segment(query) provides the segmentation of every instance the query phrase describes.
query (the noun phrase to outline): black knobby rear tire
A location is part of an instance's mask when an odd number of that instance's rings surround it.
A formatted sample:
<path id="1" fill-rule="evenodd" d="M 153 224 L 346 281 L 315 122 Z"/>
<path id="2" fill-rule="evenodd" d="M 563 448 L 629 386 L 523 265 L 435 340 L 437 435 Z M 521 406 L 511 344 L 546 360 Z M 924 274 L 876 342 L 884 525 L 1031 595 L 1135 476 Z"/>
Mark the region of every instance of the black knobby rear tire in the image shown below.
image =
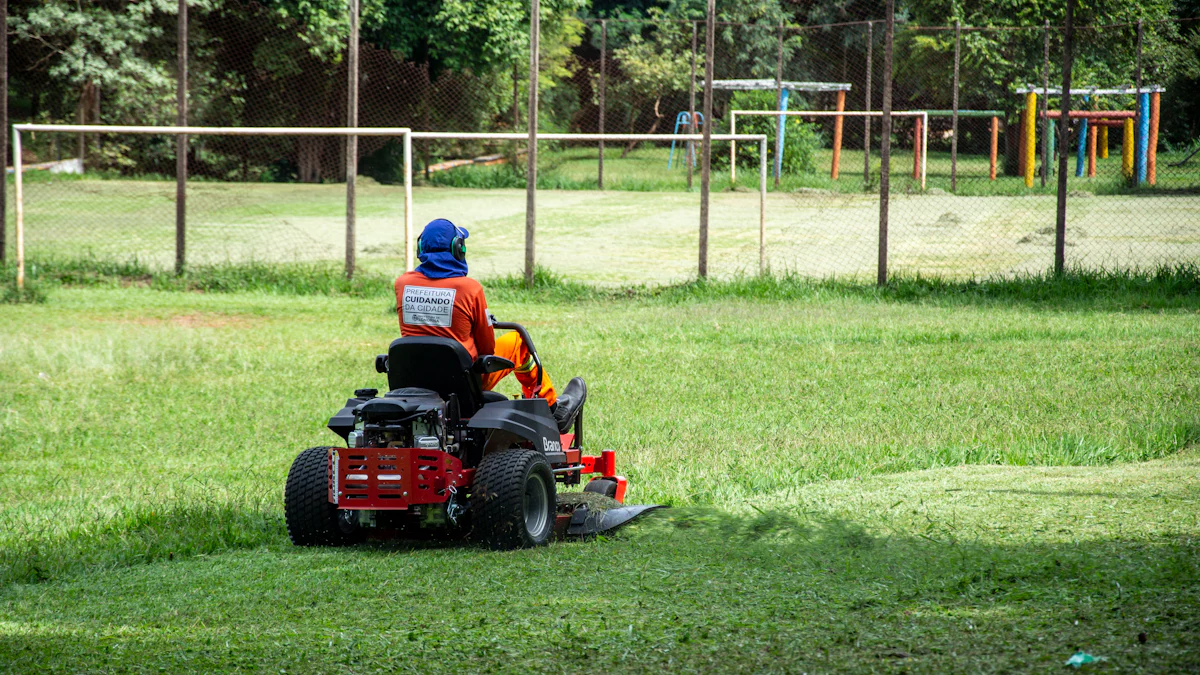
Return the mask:
<path id="1" fill-rule="evenodd" d="M 556 486 L 553 473 L 543 454 L 532 450 L 511 449 L 486 455 L 476 470 L 471 498 L 472 529 L 471 538 L 477 543 L 499 550 L 539 546 L 545 544 L 553 534 L 556 511 Z"/>
<path id="2" fill-rule="evenodd" d="M 288 534 L 293 544 L 300 546 L 336 546 L 354 543 L 360 539 L 353 530 L 347 532 L 347 526 L 338 524 L 340 513 L 336 506 L 328 501 L 329 489 L 329 447 L 316 447 L 304 451 L 294 460 L 288 475 L 285 488 L 285 518 Z"/>
<path id="3" fill-rule="evenodd" d="M 615 499 L 618 485 L 616 481 L 609 479 L 599 478 L 590 481 L 584 488 L 584 492 L 599 494 L 610 498 Z"/>

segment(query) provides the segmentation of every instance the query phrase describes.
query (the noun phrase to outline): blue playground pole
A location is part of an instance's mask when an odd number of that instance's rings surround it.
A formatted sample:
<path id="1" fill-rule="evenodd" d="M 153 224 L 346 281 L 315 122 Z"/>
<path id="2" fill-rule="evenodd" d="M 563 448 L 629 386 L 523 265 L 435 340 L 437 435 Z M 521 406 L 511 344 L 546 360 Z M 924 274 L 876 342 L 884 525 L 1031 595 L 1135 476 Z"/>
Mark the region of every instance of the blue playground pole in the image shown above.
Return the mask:
<path id="1" fill-rule="evenodd" d="M 1086 144 L 1088 132 L 1088 119 L 1081 119 L 1078 131 L 1077 158 L 1075 176 L 1080 177 L 1084 176 L 1086 158 Z"/>
<path id="2" fill-rule="evenodd" d="M 777 181 L 781 177 L 783 149 L 785 138 L 785 124 L 786 116 L 780 115 L 778 118 L 778 122 L 774 177 Z M 789 90 L 785 88 L 781 91 L 780 111 L 784 112 L 788 110 Z"/>
<path id="3" fill-rule="evenodd" d="M 1147 162 L 1148 150 L 1150 97 L 1149 93 L 1143 92 L 1138 94 L 1138 103 L 1137 118 L 1135 126 L 1136 133 L 1135 154 L 1135 166 L 1136 184 L 1141 185 L 1147 180 Z"/>
<path id="4" fill-rule="evenodd" d="M 1085 118 L 1080 120 L 1078 131 L 1077 157 L 1075 177 L 1084 177 L 1086 157 L 1086 146 L 1088 131 L 1088 120 Z M 1083 104 L 1088 103 L 1089 97 L 1083 96 Z"/>
<path id="5" fill-rule="evenodd" d="M 690 133 L 691 120 L 688 111 L 682 111 L 677 114 L 673 135 L 677 135 L 682 124 Z M 671 170 L 673 162 L 673 156 L 676 144 L 676 140 L 672 140 L 668 164 L 668 170 Z M 696 112 L 698 126 L 698 130 L 702 129 L 704 122 L 702 112 Z M 696 163 L 695 159 L 694 146 L 690 159 L 694 168 Z"/>
<path id="6" fill-rule="evenodd" d="M 678 135 L 681 124 L 690 130 L 690 119 L 688 111 L 680 111 L 677 115 L 673 132 L 673 135 Z M 673 156 L 676 144 L 676 140 L 672 140 L 669 156 L 668 166 L 668 170 L 671 170 L 673 162 Z"/>

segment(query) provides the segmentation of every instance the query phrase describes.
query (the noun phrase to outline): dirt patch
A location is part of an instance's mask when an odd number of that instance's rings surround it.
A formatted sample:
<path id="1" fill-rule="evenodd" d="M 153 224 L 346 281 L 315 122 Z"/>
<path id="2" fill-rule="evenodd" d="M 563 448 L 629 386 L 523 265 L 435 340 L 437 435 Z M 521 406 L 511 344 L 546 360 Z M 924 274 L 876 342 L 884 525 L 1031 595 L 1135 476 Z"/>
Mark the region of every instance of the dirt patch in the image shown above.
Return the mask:
<path id="1" fill-rule="evenodd" d="M 1031 244 L 1039 246 L 1048 246 L 1053 247 L 1055 244 L 1055 227 L 1050 226 L 1041 228 L 1032 233 L 1026 235 L 1017 241 L 1020 244 Z M 1075 246 L 1080 239 L 1086 238 L 1086 232 L 1079 228 L 1073 227 L 1067 227 L 1065 231 L 1065 246 Z"/>
<path id="2" fill-rule="evenodd" d="M 165 317 L 141 317 L 114 319 L 101 319 L 105 321 L 142 326 L 159 326 L 168 325 L 185 328 L 246 328 L 263 322 L 266 318 L 214 313 L 199 312 Z"/>

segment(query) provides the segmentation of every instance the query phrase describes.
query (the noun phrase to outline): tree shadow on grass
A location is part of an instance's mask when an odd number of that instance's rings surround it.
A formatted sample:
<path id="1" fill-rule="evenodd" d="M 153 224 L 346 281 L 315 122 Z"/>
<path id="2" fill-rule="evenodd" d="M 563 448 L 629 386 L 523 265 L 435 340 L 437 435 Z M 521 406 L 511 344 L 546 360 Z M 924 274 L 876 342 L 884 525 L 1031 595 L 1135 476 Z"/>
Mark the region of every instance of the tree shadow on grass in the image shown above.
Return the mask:
<path id="1" fill-rule="evenodd" d="M 959 530 L 934 524 L 919 533 L 798 510 L 767 510 L 741 516 L 702 508 L 662 511 L 608 538 L 507 553 L 437 546 L 275 550 L 146 565 L 118 575 L 85 575 L 51 586 L 13 586 L 1 595 L 9 621 L 0 635 L 0 660 L 16 670 L 63 669 L 229 670 L 234 668 L 315 671 L 455 671 L 684 672 L 1011 672 L 1058 668 L 1077 648 L 1108 657 L 1107 666 L 1135 672 L 1188 672 L 1200 664 L 1195 638 L 1200 626 L 1200 543 L 1185 535 L 1064 541 L 965 539 Z"/>

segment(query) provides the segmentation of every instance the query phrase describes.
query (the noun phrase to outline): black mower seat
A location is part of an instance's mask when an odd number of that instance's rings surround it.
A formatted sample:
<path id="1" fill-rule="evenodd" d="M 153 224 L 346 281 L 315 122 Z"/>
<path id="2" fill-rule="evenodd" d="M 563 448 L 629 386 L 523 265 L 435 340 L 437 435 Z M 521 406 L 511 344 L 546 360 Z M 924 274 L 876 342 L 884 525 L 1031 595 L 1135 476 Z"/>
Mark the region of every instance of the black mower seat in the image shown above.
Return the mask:
<path id="1" fill-rule="evenodd" d="M 394 391 L 407 388 L 418 388 L 432 390 L 444 400 L 449 400 L 451 395 L 457 396 L 463 417 L 470 417 L 486 402 L 479 375 L 472 370 L 473 362 L 465 347 L 454 339 L 424 336 L 400 337 L 390 344 L 387 358 L 389 390 Z"/>

